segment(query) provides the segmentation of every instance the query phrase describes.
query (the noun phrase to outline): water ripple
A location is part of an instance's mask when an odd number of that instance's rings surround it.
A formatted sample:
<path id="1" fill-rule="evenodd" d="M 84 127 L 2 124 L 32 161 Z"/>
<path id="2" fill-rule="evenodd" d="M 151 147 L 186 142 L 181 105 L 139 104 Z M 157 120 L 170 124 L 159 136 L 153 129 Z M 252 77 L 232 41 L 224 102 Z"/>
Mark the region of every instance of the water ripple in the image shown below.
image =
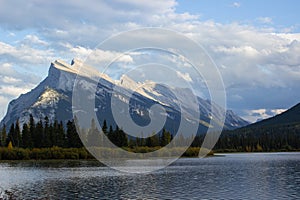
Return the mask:
<path id="1" fill-rule="evenodd" d="M 100 165 L 96 163 L 85 161 L 75 163 L 70 163 L 66 162 L 62 163 L 43 164 L 38 162 L 33 164 L 28 162 L 12 163 L 0 163 L 0 199 L 8 198 L 10 194 L 15 199 L 127 199 L 300 199 L 300 153 L 288 153 L 286 154 L 227 154 L 222 157 L 214 157 L 203 159 L 181 159 L 164 170 L 160 170 L 149 174 L 125 174 Z"/>

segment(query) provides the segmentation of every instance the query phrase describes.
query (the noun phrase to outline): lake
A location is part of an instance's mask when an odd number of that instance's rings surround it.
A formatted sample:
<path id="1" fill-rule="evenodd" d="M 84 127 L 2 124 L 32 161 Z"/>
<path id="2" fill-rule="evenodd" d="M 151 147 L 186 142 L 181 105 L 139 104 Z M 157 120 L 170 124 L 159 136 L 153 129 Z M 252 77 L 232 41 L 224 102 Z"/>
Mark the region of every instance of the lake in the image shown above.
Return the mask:
<path id="1" fill-rule="evenodd" d="M 184 158 L 180 159 L 167 168 L 147 174 L 128 174 L 117 171 L 101 165 L 96 161 L 24 161 L 0 162 L 0 199 L 10 195 L 14 199 L 300 199 L 300 153 L 240 153 L 238 154 L 219 154 L 215 156 L 202 159 L 194 158 Z"/>

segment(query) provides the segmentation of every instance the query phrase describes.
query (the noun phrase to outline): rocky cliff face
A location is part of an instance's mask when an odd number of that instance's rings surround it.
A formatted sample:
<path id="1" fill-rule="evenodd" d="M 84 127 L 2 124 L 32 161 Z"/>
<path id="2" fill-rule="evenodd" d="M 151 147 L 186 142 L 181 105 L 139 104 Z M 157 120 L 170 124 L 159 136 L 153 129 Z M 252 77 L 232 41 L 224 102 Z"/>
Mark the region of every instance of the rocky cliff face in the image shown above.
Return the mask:
<path id="1" fill-rule="evenodd" d="M 82 76 L 97 76 L 100 80 L 97 87 L 95 108 L 97 109 L 99 120 L 107 120 L 109 124 L 116 125 L 111 113 L 110 102 L 110 97 L 115 86 L 125 91 L 130 91 L 134 88 L 140 88 L 134 94 L 131 100 L 128 96 L 120 95 L 120 98 L 130 102 L 130 110 L 132 118 L 139 124 L 147 124 L 149 119 L 148 112 L 150 107 L 155 103 L 160 104 L 168 110 L 168 118 L 166 128 L 172 131 L 179 122 L 181 113 L 189 114 L 196 108 L 191 108 L 188 97 L 191 91 L 183 88 L 169 88 L 166 86 L 150 82 L 142 86 L 125 76 L 121 77 L 121 79 L 116 81 L 103 74 L 99 74 L 86 66 L 81 66 L 81 62 L 74 59 L 70 64 L 57 60 L 51 63 L 48 75 L 38 86 L 26 94 L 23 94 L 18 98 L 10 102 L 7 113 L 0 124 L 9 126 L 18 119 L 20 124 L 28 122 L 31 113 L 36 121 L 48 117 L 50 121 L 57 120 L 61 120 L 65 123 L 68 120 L 73 118 L 72 107 L 72 92 L 75 79 L 77 75 Z M 213 104 L 209 101 L 197 97 L 199 104 L 199 108 L 201 115 L 199 122 L 200 127 L 198 132 L 204 132 L 211 119 L 218 125 L 219 116 L 213 116 L 210 114 L 211 106 L 215 106 L 218 110 L 223 109 L 217 105 Z M 247 125 L 249 123 L 238 116 L 231 111 L 227 111 L 224 129 L 232 129 Z M 174 92 L 184 97 L 185 101 L 178 102 L 174 101 Z M 79 67 L 86 67 L 86 74 L 79 73 Z M 88 88 L 90 83 L 87 78 L 83 86 Z M 181 104 L 181 111 L 177 105 Z"/>

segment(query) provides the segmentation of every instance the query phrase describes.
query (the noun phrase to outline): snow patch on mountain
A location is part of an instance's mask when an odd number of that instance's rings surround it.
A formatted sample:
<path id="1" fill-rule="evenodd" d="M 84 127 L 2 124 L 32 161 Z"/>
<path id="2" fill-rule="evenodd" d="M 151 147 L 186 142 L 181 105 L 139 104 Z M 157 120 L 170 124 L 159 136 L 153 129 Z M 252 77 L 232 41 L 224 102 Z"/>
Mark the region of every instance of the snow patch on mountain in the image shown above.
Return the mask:
<path id="1" fill-rule="evenodd" d="M 34 103 L 32 107 L 40 107 L 45 109 L 50 106 L 51 107 L 55 107 L 59 100 L 61 99 L 65 99 L 68 98 L 64 95 L 59 93 L 55 90 L 51 88 L 47 88 L 41 95 L 38 99 L 38 101 Z"/>
<path id="2" fill-rule="evenodd" d="M 224 111 L 221 107 L 209 101 L 199 97 L 193 98 L 187 98 L 193 96 L 192 90 L 185 88 L 175 88 L 150 81 L 140 82 L 136 82 L 124 74 L 119 80 L 113 80 L 108 76 L 99 72 L 94 68 L 84 65 L 80 60 L 72 59 L 71 65 L 61 60 L 57 60 L 51 63 L 48 75 L 38 86 L 26 94 L 21 95 L 19 98 L 10 102 L 7 113 L 0 125 L 4 124 L 9 125 L 14 123 L 18 118 L 21 124 L 27 122 L 31 113 L 36 121 L 42 119 L 46 116 L 52 121 L 56 119 L 64 121 L 73 118 L 72 105 L 72 93 L 76 77 L 80 77 L 77 81 L 77 86 L 86 91 L 91 91 L 86 95 L 94 95 L 98 103 L 95 107 L 105 115 L 110 111 L 110 101 L 111 95 L 130 105 L 131 111 L 141 116 L 149 115 L 149 109 L 153 103 L 158 103 L 170 112 L 166 114 L 169 119 L 180 119 L 177 114 L 181 112 L 186 119 L 192 123 L 197 122 L 207 127 L 209 120 L 218 121 Z M 248 123 L 236 115 L 232 111 L 228 111 L 226 117 L 225 126 L 231 128 L 240 127 Z M 200 109 L 201 119 L 194 119 L 196 109 Z M 216 115 L 212 116 L 211 111 L 211 107 L 216 108 Z M 88 96 L 91 100 L 94 96 Z"/>
<path id="3" fill-rule="evenodd" d="M 229 124 L 233 127 L 245 126 L 249 124 L 250 123 L 245 120 L 244 120 L 238 116 L 231 110 L 227 110 L 226 113 L 225 124 Z"/>

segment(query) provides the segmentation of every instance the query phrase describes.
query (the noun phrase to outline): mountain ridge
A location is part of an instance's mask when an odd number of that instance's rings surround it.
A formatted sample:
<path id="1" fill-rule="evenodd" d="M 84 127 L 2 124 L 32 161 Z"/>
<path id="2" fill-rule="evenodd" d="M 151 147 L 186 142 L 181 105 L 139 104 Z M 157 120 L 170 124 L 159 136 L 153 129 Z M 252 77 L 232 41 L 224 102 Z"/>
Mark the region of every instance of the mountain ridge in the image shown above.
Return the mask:
<path id="1" fill-rule="evenodd" d="M 147 113 L 148 108 L 150 103 L 156 102 L 166 107 L 171 109 L 170 113 L 170 117 L 178 118 L 179 113 L 172 96 L 172 91 L 176 90 L 179 94 L 184 96 L 189 95 L 189 90 L 178 88 L 173 89 L 162 85 L 150 82 L 144 83 L 138 83 L 126 76 L 122 76 L 119 80 L 114 80 L 105 74 L 100 73 L 96 71 L 91 67 L 87 66 L 83 66 L 82 62 L 76 59 L 72 59 L 71 65 L 61 60 L 55 60 L 50 66 L 47 77 L 39 84 L 29 92 L 21 95 L 16 99 L 10 102 L 5 116 L 2 120 L 0 124 L 8 126 L 19 119 L 20 124 L 27 123 L 30 115 L 33 115 L 36 121 L 43 119 L 46 115 L 51 122 L 56 119 L 65 122 L 73 117 L 72 108 L 72 92 L 75 79 L 78 75 L 89 79 L 100 80 L 97 90 L 97 109 L 102 109 L 102 113 L 110 112 L 109 108 L 104 108 L 109 100 L 108 98 L 112 91 L 112 87 L 117 86 L 126 90 L 133 90 L 139 88 L 135 91 L 136 105 L 132 110 L 133 114 L 138 121 L 142 117 L 140 113 Z M 203 130 L 210 120 L 218 121 L 218 116 L 210 116 L 210 106 L 214 106 L 218 109 L 223 109 L 197 96 L 202 119 L 199 120 Z M 248 122 L 239 117 L 231 111 L 227 111 L 227 116 L 225 122 L 225 129 L 234 129 L 248 124 Z M 182 105 L 185 113 L 189 113 L 193 111 L 187 102 L 176 102 Z M 85 87 L 89 87 L 90 82 L 86 81 Z M 79 68 L 84 67 L 84 74 Z M 106 117 L 111 119 L 111 116 Z"/>
<path id="2" fill-rule="evenodd" d="M 300 103 L 298 103 L 285 111 L 279 114 L 274 116 L 248 125 L 242 128 L 252 128 L 261 126 L 265 126 L 280 125 L 291 124 L 295 123 L 300 122 Z"/>
<path id="3" fill-rule="evenodd" d="M 290 151 L 299 151 L 300 147 L 300 102 L 290 108 L 286 111 L 273 117 L 239 128 L 233 130 L 229 130 L 223 131 L 219 140 L 215 147 L 216 150 L 228 152 L 267 152 Z"/>

